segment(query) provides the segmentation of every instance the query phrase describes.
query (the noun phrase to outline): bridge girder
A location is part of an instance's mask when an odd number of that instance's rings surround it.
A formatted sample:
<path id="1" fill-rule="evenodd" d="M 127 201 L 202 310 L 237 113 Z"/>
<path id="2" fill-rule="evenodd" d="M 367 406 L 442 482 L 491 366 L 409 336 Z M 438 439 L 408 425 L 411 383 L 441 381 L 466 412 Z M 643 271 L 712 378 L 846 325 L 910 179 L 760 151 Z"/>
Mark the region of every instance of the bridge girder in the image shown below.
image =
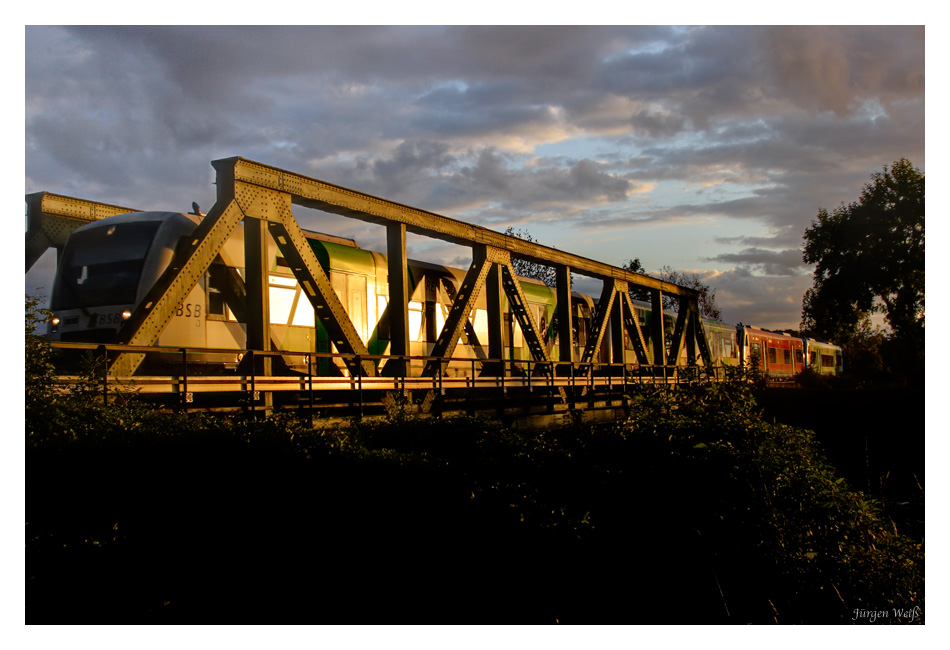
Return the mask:
<path id="1" fill-rule="evenodd" d="M 55 194 L 47 192 L 39 192 L 26 195 L 27 211 L 26 254 L 26 273 L 49 248 L 56 248 L 58 255 L 62 250 L 70 234 L 81 226 L 109 216 L 138 211 L 134 209 Z"/>

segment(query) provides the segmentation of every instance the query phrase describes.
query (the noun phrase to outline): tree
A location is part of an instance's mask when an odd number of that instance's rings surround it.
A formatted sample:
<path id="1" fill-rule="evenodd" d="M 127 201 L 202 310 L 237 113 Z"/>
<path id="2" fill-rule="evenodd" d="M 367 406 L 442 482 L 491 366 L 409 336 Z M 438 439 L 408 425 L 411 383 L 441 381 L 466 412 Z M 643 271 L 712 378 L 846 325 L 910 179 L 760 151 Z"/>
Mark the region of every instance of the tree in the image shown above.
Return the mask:
<path id="1" fill-rule="evenodd" d="M 629 293 L 632 299 L 649 303 L 651 299 L 650 290 L 642 287 L 630 286 Z M 630 272 L 645 275 L 647 274 L 639 258 L 637 257 L 622 265 L 622 268 Z"/>
<path id="2" fill-rule="evenodd" d="M 663 266 L 658 278 L 667 282 L 696 290 L 699 294 L 698 307 L 701 316 L 718 321 L 722 320 L 721 311 L 716 301 L 715 289 L 701 279 L 698 273 L 678 271 L 668 266 Z M 669 309 L 677 312 L 679 303 L 670 296 L 669 300 L 670 304 Z"/>
<path id="3" fill-rule="evenodd" d="M 45 334 L 37 333 L 41 326 L 45 325 L 51 315 L 49 311 L 41 307 L 42 299 L 26 294 L 25 299 L 25 411 L 27 420 L 27 434 L 31 435 L 56 418 L 52 415 L 57 396 L 54 390 L 55 376 L 52 360 L 52 348 Z"/>
<path id="4" fill-rule="evenodd" d="M 924 175 L 906 159 L 901 159 L 871 176 L 871 181 L 865 185 L 858 201 L 838 207 L 832 214 L 821 208 L 816 219 L 804 233 L 803 261 L 815 265 L 812 288 L 803 297 L 802 328 L 844 346 L 866 329 L 866 323 L 873 312 L 884 313 L 890 329 L 889 346 L 897 356 L 914 357 L 922 370 L 924 331 Z"/>
<path id="5" fill-rule="evenodd" d="M 694 289 L 699 292 L 698 306 L 701 316 L 715 320 L 721 321 L 721 311 L 716 301 L 715 289 L 703 281 L 697 272 L 692 273 L 675 270 L 668 266 L 664 266 L 657 277 L 664 281 L 681 286 Z M 651 301 L 650 290 L 631 286 L 630 293 L 632 298 L 647 302 Z M 646 274 L 639 258 L 635 258 L 625 263 L 622 268 L 635 273 Z M 671 296 L 664 294 L 664 308 L 674 312 L 678 311 L 679 301 Z"/>
<path id="6" fill-rule="evenodd" d="M 546 285 L 550 287 L 556 287 L 556 271 L 555 267 L 512 257 L 512 265 L 516 274 L 521 277 L 533 278 L 541 281 Z M 516 231 L 513 226 L 509 226 L 504 233 L 506 236 L 515 237 L 530 242 L 538 244 L 540 243 L 530 235 L 528 231 L 520 229 Z"/>

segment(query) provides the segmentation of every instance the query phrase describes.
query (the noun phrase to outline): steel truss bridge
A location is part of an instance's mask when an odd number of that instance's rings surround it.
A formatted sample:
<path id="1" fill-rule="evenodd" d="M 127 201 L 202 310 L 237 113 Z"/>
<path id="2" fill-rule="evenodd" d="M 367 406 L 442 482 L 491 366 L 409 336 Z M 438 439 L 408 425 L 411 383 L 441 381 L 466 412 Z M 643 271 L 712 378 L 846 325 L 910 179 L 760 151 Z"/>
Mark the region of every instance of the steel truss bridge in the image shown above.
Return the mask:
<path id="1" fill-rule="evenodd" d="M 619 400 L 630 383 L 672 383 L 699 370 L 715 372 L 701 325 L 697 291 L 450 218 L 238 157 L 212 161 L 216 174 L 216 202 L 186 243 L 179 247 L 169 267 L 119 330 L 114 345 L 94 346 L 106 361 L 102 386 L 133 385 L 142 392 L 178 394 L 184 405 L 194 392 L 248 392 L 268 409 L 275 394 L 297 391 L 313 405 L 314 394 L 349 395 L 344 401 L 361 404 L 368 393 L 422 391 L 421 412 L 437 412 L 458 393 L 474 404 L 477 394 L 490 402 L 500 395 L 546 395 L 547 409 L 594 408 L 598 402 Z M 148 377 L 137 371 L 179 306 L 207 270 L 238 224 L 244 222 L 245 278 L 231 278 L 236 286 L 228 303 L 246 324 L 248 353 L 254 361 L 250 372 L 225 377 L 189 376 L 186 350 L 160 350 L 182 355 L 183 372 L 176 377 Z M 390 355 L 371 356 L 292 213 L 295 204 L 384 226 L 387 232 Z M 272 237 L 330 336 L 337 354 L 349 377 L 317 377 L 313 373 L 276 376 L 270 359 L 277 354 L 304 354 L 308 369 L 320 354 L 277 352 L 269 334 L 267 245 Z M 416 365 L 410 363 L 409 286 L 406 233 L 412 233 L 471 248 L 473 261 L 455 295 L 431 354 Z M 571 272 L 602 280 L 602 290 L 585 347 L 577 359 L 572 345 L 560 345 L 558 359 L 550 359 L 511 261 L 519 258 L 556 269 L 557 338 L 571 342 L 574 326 L 571 296 Z M 42 192 L 27 195 L 26 271 L 52 246 L 60 255 L 70 233 L 80 226 L 134 209 Z M 663 295 L 678 297 L 679 310 L 669 342 L 661 318 L 652 318 L 653 356 L 648 358 L 647 345 L 628 292 L 631 286 L 649 291 L 653 313 L 662 313 Z M 488 340 L 486 359 L 459 359 L 453 355 L 483 291 L 487 302 Z M 503 340 L 505 296 L 521 329 L 532 359 L 518 362 L 506 360 Z M 470 362 L 471 376 L 449 377 L 448 365 Z M 624 332 L 632 342 L 637 364 L 626 363 L 623 345 Z M 676 366 L 685 347 L 688 368 Z M 606 345 L 609 363 L 596 363 Z M 84 347 L 63 342 L 56 347 Z"/>

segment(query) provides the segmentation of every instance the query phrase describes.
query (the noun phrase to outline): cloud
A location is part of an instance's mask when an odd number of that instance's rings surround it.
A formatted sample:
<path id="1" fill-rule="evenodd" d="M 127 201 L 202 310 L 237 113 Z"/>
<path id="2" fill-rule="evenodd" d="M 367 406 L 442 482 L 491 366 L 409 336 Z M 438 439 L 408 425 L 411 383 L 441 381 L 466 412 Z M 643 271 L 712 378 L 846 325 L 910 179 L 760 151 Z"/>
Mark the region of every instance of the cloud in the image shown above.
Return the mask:
<path id="1" fill-rule="evenodd" d="M 811 286 L 811 276 L 803 274 L 797 275 L 771 276 L 758 275 L 740 267 L 729 271 L 708 273 L 702 279 L 716 290 L 717 303 L 721 306 L 724 321 L 731 323 L 741 322 L 774 329 L 797 328 L 801 320 L 802 298 L 806 289 Z"/>
<path id="2" fill-rule="evenodd" d="M 744 268 L 757 269 L 767 276 L 785 276 L 800 275 L 803 269 L 808 267 L 802 261 L 802 249 L 788 249 L 777 251 L 760 248 L 747 248 L 735 253 L 726 253 L 706 258 L 703 260 L 714 262 L 723 262 Z"/>
<path id="3" fill-rule="evenodd" d="M 209 207 L 215 197 L 209 160 L 237 155 L 491 227 L 552 223 L 550 244 L 596 259 L 601 252 L 594 231 L 619 239 L 638 228 L 687 223 L 695 232 L 709 228 L 706 247 L 691 252 L 696 265 L 730 265 L 753 276 L 790 279 L 803 268 L 795 256 L 804 230 L 819 210 L 856 199 L 871 173 L 903 156 L 924 167 L 924 28 L 912 26 L 816 27 L 513 27 L 369 27 L 175 26 L 41 27 L 26 28 L 26 187 L 146 208 L 185 210 L 193 199 Z M 786 293 L 800 290 L 799 285 L 778 283 Z M 801 298 L 788 294 L 784 309 Z M 743 237 L 723 237 L 741 227 Z"/>

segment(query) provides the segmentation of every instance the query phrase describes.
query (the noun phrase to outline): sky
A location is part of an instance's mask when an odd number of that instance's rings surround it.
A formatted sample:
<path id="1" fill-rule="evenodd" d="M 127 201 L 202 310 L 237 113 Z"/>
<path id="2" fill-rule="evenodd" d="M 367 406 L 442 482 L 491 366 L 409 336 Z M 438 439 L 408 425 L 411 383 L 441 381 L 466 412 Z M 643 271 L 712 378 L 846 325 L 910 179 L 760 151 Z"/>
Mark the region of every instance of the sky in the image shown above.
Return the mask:
<path id="1" fill-rule="evenodd" d="M 697 273 L 714 289 L 724 320 L 774 328 L 798 327 L 812 269 L 801 261 L 802 235 L 820 210 L 855 201 L 873 173 L 904 157 L 926 174 L 924 118 L 924 26 L 686 26 L 285 27 L 27 26 L 25 30 L 25 193 L 45 191 L 142 209 L 188 211 L 194 200 L 206 211 L 216 200 L 211 160 L 239 156 L 497 230 L 515 227 L 543 244 L 617 266 L 637 257 L 649 274 L 666 267 Z M 362 247 L 385 252 L 385 233 L 379 226 L 294 207 L 302 227 L 354 237 Z M 410 257 L 459 266 L 469 263 L 471 250 L 410 235 Z M 49 251 L 26 277 L 27 293 L 48 294 L 56 257 Z M 577 275 L 574 288 L 597 296 L 600 282 Z"/>

